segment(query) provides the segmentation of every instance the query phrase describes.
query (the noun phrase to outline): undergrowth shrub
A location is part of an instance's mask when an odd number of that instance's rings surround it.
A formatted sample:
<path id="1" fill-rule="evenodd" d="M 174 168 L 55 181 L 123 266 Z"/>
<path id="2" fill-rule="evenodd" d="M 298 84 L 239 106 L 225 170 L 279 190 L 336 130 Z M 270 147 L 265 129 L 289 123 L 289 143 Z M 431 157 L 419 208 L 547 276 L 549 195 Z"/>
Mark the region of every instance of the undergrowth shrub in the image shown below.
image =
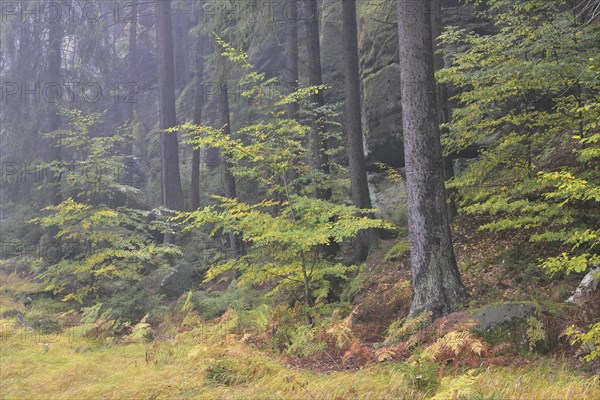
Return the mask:
<path id="1" fill-rule="evenodd" d="M 468 311 L 451 315 L 431 321 L 431 315 L 423 314 L 406 322 L 402 320 L 396 321 L 390 325 L 384 345 L 375 351 L 375 356 L 378 362 L 408 360 L 413 362 L 436 363 L 440 366 L 440 374 L 443 374 L 447 366 L 452 366 L 454 372 L 463 367 L 477 368 L 485 361 L 490 364 L 502 364 L 506 361 L 502 355 L 511 345 L 504 343 L 500 343 L 496 346 L 492 345 L 473 331 L 478 324 L 470 318 Z"/>
<path id="2" fill-rule="evenodd" d="M 534 316 L 532 316 L 527 318 L 526 322 L 527 326 L 526 335 L 529 345 L 529 349 L 532 353 L 534 351 L 538 343 L 546 340 L 546 334 L 543 322 Z"/>
<path id="3" fill-rule="evenodd" d="M 470 370 L 465 373 L 458 376 L 447 376 L 442 378 L 438 389 L 435 395 L 430 400 L 454 400 L 458 399 L 463 400 L 477 399 L 479 395 L 475 388 L 473 387 L 476 380 L 476 375 L 474 370 Z"/>
<path id="4" fill-rule="evenodd" d="M 422 314 L 410 320 L 401 319 L 393 322 L 387 330 L 384 344 L 392 344 L 406 339 L 418 331 L 430 325 L 431 323 L 431 316 L 427 314 Z"/>
<path id="5" fill-rule="evenodd" d="M 177 361 L 178 355 L 177 348 L 177 344 L 173 341 L 154 341 L 150 347 L 146 351 L 145 356 L 145 360 L 147 364 L 151 363 L 158 366 L 172 365 Z"/>
<path id="6" fill-rule="evenodd" d="M 62 328 L 56 316 L 48 314 L 30 313 L 26 315 L 25 319 L 28 325 L 38 333 L 43 334 L 49 334 L 62 332 Z"/>
<path id="7" fill-rule="evenodd" d="M 208 321 L 212 320 L 221 316 L 229 309 L 240 311 L 252 310 L 264 302 L 259 292 L 248 286 L 240 286 L 235 278 L 224 291 L 211 293 L 200 291 L 190 291 L 180 299 L 178 306 L 181 310 L 187 307 L 192 307 L 203 318 Z"/>
<path id="8" fill-rule="evenodd" d="M 290 354 L 306 357 L 314 355 L 326 349 L 326 343 L 318 341 L 318 328 L 303 324 L 298 326 L 290 332 L 289 340 L 289 344 L 286 351 Z"/>
<path id="9" fill-rule="evenodd" d="M 154 339 L 155 335 L 154 331 L 150 325 L 148 321 L 148 317 L 147 315 L 139 321 L 136 325 L 131 326 L 130 332 L 124 338 L 124 343 L 139 343 L 150 342 Z"/>
<path id="10" fill-rule="evenodd" d="M 399 363 L 397 367 L 405 378 L 409 381 L 413 389 L 419 392 L 432 395 L 440 385 L 439 373 L 440 365 L 418 358 L 417 358 L 411 362 Z"/>
<path id="11" fill-rule="evenodd" d="M 233 364 L 230 360 L 220 360 L 216 362 L 207 366 L 205 371 L 207 380 L 217 384 L 230 385 L 242 383 L 246 382 L 240 382 L 239 376 L 234 373 L 232 368 Z"/>
<path id="12" fill-rule="evenodd" d="M 65 312 L 70 309 L 71 304 L 64 302 L 58 301 L 54 299 L 47 294 L 45 294 L 34 299 L 30 306 L 30 312 L 41 314 L 50 315 Z"/>
<path id="13" fill-rule="evenodd" d="M 587 331 L 583 332 L 574 326 L 571 326 L 565 330 L 564 334 L 570 338 L 571 345 L 579 345 L 578 355 L 588 362 L 592 362 L 600 358 L 600 323 L 590 324 Z"/>
<path id="14" fill-rule="evenodd" d="M 242 363 L 235 359 L 224 358 L 208 360 L 208 365 L 205 370 L 205 376 L 208 381 L 214 384 L 218 384 L 228 386 L 233 386 L 247 384 L 273 374 L 277 371 L 269 362 L 249 356 L 245 356 Z"/>
<path id="15" fill-rule="evenodd" d="M 347 368 L 357 367 L 361 367 L 372 362 L 373 361 L 374 353 L 372 349 L 360 341 L 356 339 L 350 346 L 350 347 L 344 354 L 342 358 L 342 365 Z"/>
<path id="16" fill-rule="evenodd" d="M 489 347 L 482 339 L 467 331 L 451 331 L 436 341 L 425 349 L 423 355 L 434 361 L 439 362 L 443 365 L 452 363 L 455 369 L 465 365 L 474 368 L 479 366 L 483 356 L 487 354 Z"/>
<path id="17" fill-rule="evenodd" d="M 329 348 L 336 352 L 342 352 L 358 341 L 354 334 L 353 329 L 354 319 L 358 313 L 359 307 L 357 307 L 345 318 L 340 318 L 339 313 L 339 309 L 337 309 L 329 319 L 325 321 L 324 339 L 328 344 Z"/>
<path id="18" fill-rule="evenodd" d="M 363 264 L 358 267 L 358 268 L 354 276 L 350 278 L 350 279 L 342 293 L 340 298 L 342 302 L 349 302 L 353 301 L 356 295 L 363 289 L 366 282 L 369 276 L 369 273 L 366 266 Z"/>
<path id="19" fill-rule="evenodd" d="M 113 296 L 106 300 L 104 304 L 106 306 L 105 311 L 107 316 L 121 322 L 136 322 L 141 320 L 145 315 L 149 314 L 153 317 L 158 310 L 162 300 L 161 296 L 150 290 L 140 282 L 136 282 L 132 284 L 120 283 L 116 283 L 115 287 L 119 288 L 115 292 Z"/>
<path id="20" fill-rule="evenodd" d="M 272 308 L 266 304 L 262 304 L 257 307 L 246 311 L 239 312 L 239 318 L 238 325 L 240 330 L 246 335 L 261 335 L 267 333 L 268 335 L 271 325 L 271 316 Z"/>

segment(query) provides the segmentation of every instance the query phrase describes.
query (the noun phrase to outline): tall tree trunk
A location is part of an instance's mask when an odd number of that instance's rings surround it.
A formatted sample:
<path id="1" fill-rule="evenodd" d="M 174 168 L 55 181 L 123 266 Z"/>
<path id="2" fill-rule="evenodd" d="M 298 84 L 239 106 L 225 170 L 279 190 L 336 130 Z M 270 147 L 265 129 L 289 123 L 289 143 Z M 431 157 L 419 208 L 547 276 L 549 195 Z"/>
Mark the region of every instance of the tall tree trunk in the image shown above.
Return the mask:
<path id="1" fill-rule="evenodd" d="M 222 71 L 220 86 L 219 108 L 221 124 L 225 135 L 231 136 L 230 116 L 228 90 L 226 63 L 224 56 L 219 55 L 219 70 Z M 221 165 L 224 190 L 224 197 L 232 199 L 237 198 L 235 179 L 231 172 L 231 166 L 227 161 L 225 157 L 221 155 Z M 233 232 L 229 232 L 229 241 L 232 257 L 239 257 L 242 253 L 242 248 L 240 238 Z"/>
<path id="2" fill-rule="evenodd" d="M 442 0 L 431 0 L 431 11 L 432 39 L 434 55 L 433 57 L 434 69 L 436 71 L 444 68 L 444 63 L 443 54 L 439 52 L 439 39 L 442 33 L 443 28 L 442 25 Z M 446 123 L 449 119 L 447 103 L 447 89 L 446 85 L 437 85 L 437 90 L 436 94 L 438 111 L 438 117 L 441 123 Z"/>
<path id="3" fill-rule="evenodd" d="M 30 74 L 32 62 L 30 58 L 35 57 L 32 53 L 31 44 L 31 34 L 28 23 L 21 22 L 19 30 L 19 44 L 16 63 L 15 76 L 17 78 L 17 82 L 26 82 L 27 77 L 31 76 Z M 17 107 L 11 107 L 11 111 L 14 111 L 14 121 L 21 121 L 22 115 L 24 112 L 28 112 L 29 104 L 20 102 L 22 103 L 17 103 Z"/>
<path id="4" fill-rule="evenodd" d="M 351 182 L 351 191 L 353 203 L 356 207 L 363 209 L 371 209 L 371 204 L 364 155 L 364 150 L 361 120 L 360 85 L 357 34 L 356 0 L 342 0 L 343 22 L 343 31 L 344 41 L 343 45 L 345 84 L 345 112 L 344 123 L 346 132 L 348 157 Z M 361 260 L 367 259 L 370 243 L 375 238 L 375 231 L 369 231 L 360 233 L 358 240 L 357 257 Z"/>
<path id="5" fill-rule="evenodd" d="M 286 38 L 286 70 L 284 78 L 288 86 L 288 94 L 295 92 L 298 88 L 299 76 L 299 58 L 298 35 L 298 7 L 299 5 L 298 0 L 287 0 L 287 8 L 285 32 Z M 300 107 L 299 103 L 294 102 L 286 105 L 286 117 L 292 119 L 298 119 Z M 287 173 L 286 177 L 289 182 L 293 182 L 297 179 L 298 175 L 296 170 L 292 168 Z M 300 187 L 295 184 L 291 186 L 295 193 L 300 192 Z"/>
<path id="6" fill-rule="evenodd" d="M 286 78 L 290 93 L 294 92 L 297 89 L 299 76 L 298 67 L 298 30 L 297 26 L 298 18 L 297 0 L 288 0 L 288 8 L 286 32 Z M 289 103 L 286 108 L 288 118 L 298 118 L 299 107 L 298 103 Z"/>
<path id="7" fill-rule="evenodd" d="M 47 84 L 49 88 L 62 86 L 61 73 L 61 64 L 62 60 L 61 53 L 62 49 L 63 31 L 61 24 L 61 17 L 56 20 L 49 21 L 47 64 Z M 60 117 L 58 105 L 60 91 L 54 93 L 50 93 L 49 98 L 53 99 L 57 102 L 48 102 L 48 121 L 47 132 L 53 132 L 60 128 Z M 55 205 L 60 203 L 62 199 L 60 176 L 58 176 L 52 190 L 52 201 Z M 51 152 L 53 161 L 60 163 L 62 162 L 62 148 L 60 143 L 53 143 L 54 148 Z M 56 140 L 60 141 L 60 137 Z"/>
<path id="8" fill-rule="evenodd" d="M 443 162 L 438 121 L 434 75 L 431 18 L 411 0 L 398 0 L 399 40 L 405 159 L 409 222 L 409 233 L 412 268 L 412 283 L 414 295 L 409 317 L 414 317 L 423 312 L 432 311 L 434 318 L 457 309 L 468 296 L 461 281 L 454 255 L 446 205 L 446 196 L 444 188 Z"/>
<path id="9" fill-rule="evenodd" d="M 204 38 L 202 34 L 199 34 L 197 39 L 196 70 L 196 89 L 194 107 L 193 123 L 196 125 L 202 125 L 202 119 L 203 95 L 204 57 Z M 192 155 L 191 188 L 191 210 L 197 210 L 200 206 L 200 149 L 194 149 Z"/>
<path id="10" fill-rule="evenodd" d="M 137 55 L 137 30 L 138 16 L 137 3 L 133 2 L 130 4 L 133 8 L 131 15 L 131 19 L 129 22 L 129 56 L 128 75 L 129 85 L 134 85 L 136 81 L 137 77 L 136 73 L 138 60 Z M 127 118 L 130 123 L 132 131 L 133 130 L 135 111 L 135 103 L 131 98 L 128 107 L 128 114 Z M 132 142 L 127 144 L 126 153 L 128 155 L 133 155 L 133 143 L 134 139 L 132 136 L 131 141 Z"/>
<path id="11" fill-rule="evenodd" d="M 319 17 L 317 4 L 317 0 L 304 0 L 304 5 L 306 32 L 307 59 L 309 75 L 309 85 L 316 86 L 323 84 L 321 60 L 320 48 L 319 27 L 318 21 Z M 309 140 L 309 156 L 311 165 L 321 170 L 324 174 L 329 175 L 330 171 L 328 157 L 326 153 L 327 149 L 327 141 L 322 138 L 325 128 L 323 123 L 317 119 L 313 119 L 311 134 Z M 319 107 L 324 106 L 324 97 L 322 91 L 312 96 L 311 102 Z M 327 199 L 331 197 L 331 189 L 317 188 L 317 197 Z"/>
<path id="12" fill-rule="evenodd" d="M 175 13 L 175 29 L 174 29 L 176 36 L 175 51 L 176 88 L 181 89 L 185 87 L 186 83 L 188 68 L 187 56 L 188 52 L 189 32 L 188 4 L 185 4 L 178 7 Z"/>
<path id="13" fill-rule="evenodd" d="M 160 126 L 161 130 L 171 128 L 177 125 L 176 114 L 175 84 L 172 31 L 171 22 L 171 0 L 156 0 L 157 18 L 157 33 L 159 65 Z M 161 131 L 160 135 L 162 168 L 162 179 L 163 203 L 165 207 L 175 210 L 183 210 L 183 198 L 179 166 L 178 142 L 177 133 L 166 133 Z"/>
<path id="14" fill-rule="evenodd" d="M 443 54 L 439 52 L 439 38 L 442 33 L 442 0 L 431 0 L 431 11 L 432 35 L 434 54 L 434 70 L 437 71 L 444 68 L 444 63 Z M 436 93 L 438 116 L 440 124 L 445 124 L 449 122 L 449 114 L 447 88 L 446 84 L 438 84 L 436 87 Z M 454 176 L 452 161 L 451 157 L 447 156 L 444 159 L 444 174 L 446 182 Z M 457 212 L 456 205 L 451 197 L 447 204 L 447 209 L 450 221 L 456 216 Z"/>

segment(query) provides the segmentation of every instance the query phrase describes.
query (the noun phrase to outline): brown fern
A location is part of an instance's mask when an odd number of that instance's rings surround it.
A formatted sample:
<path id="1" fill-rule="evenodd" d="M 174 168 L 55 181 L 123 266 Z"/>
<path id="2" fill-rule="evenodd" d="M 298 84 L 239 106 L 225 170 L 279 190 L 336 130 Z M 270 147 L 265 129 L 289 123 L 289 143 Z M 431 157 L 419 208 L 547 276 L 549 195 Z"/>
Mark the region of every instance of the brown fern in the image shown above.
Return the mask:
<path id="1" fill-rule="evenodd" d="M 373 360 L 374 356 L 373 350 L 369 348 L 364 344 L 358 340 L 355 340 L 350 347 L 348 351 L 347 350 L 342 358 L 342 365 L 346 368 L 361 367 L 369 363 Z"/>
<path id="2" fill-rule="evenodd" d="M 412 346 L 409 342 L 404 342 L 391 346 L 387 346 L 379 349 L 375 352 L 375 356 L 378 362 L 393 361 L 401 361 L 406 360 L 410 354 L 410 350 Z"/>

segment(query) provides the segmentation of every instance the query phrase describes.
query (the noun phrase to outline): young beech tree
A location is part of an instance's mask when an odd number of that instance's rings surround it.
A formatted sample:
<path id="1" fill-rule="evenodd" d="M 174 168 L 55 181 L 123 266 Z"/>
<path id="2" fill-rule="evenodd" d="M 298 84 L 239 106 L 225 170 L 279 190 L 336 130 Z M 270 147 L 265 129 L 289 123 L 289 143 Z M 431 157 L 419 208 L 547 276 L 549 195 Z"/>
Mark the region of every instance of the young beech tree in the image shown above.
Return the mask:
<path id="1" fill-rule="evenodd" d="M 239 285 L 261 285 L 271 282 L 274 293 L 285 293 L 309 307 L 325 300 L 329 293 L 330 279 L 346 279 L 348 272 L 354 268 L 336 260 L 330 260 L 320 250 L 325 246 L 354 238 L 362 230 L 391 227 L 384 222 L 363 215 L 363 211 L 355 207 L 295 193 L 293 188 L 300 182 L 309 181 L 316 167 L 305 162 L 307 154 L 305 139 L 310 128 L 301 124 L 297 119 L 284 117 L 287 104 L 309 97 L 321 88 L 299 89 L 290 95 L 282 95 L 272 103 L 271 94 L 276 81 L 254 71 L 247 61 L 247 57 L 221 42 L 225 55 L 247 72 L 241 83 L 244 96 L 251 99 L 259 117 L 257 122 L 238 131 L 239 138 L 209 127 L 186 124 L 179 128 L 193 134 L 192 142 L 197 148 L 208 146 L 219 148 L 222 155 L 232 167 L 231 172 L 239 178 L 254 183 L 261 194 L 250 203 L 235 199 L 216 196 L 217 205 L 180 215 L 188 230 L 204 226 L 214 226 L 213 234 L 219 230 L 235 232 L 248 247 L 247 255 L 211 267 L 206 278 L 213 279 L 230 270 L 240 271 Z M 307 312 L 307 321 L 312 323 L 311 313 Z"/>
<path id="2" fill-rule="evenodd" d="M 531 242 L 540 244 L 544 249 L 538 262 L 552 274 L 582 273 L 600 262 L 600 60 L 598 53 L 600 30 L 597 24 L 592 23 L 594 9 L 573 8 L 574 2 L 564 0 L 491 0 L 486 2 L 483 15 L 496 23 L 495 34 L 482 36 L 456 28 L 447 29 L 443 36 L 445 43 L 452 46 L 452 65 L 438 73 L 441 82 L 454 86 L 458 93 L 455 97 L 457 104 L 443 140 L 448 152 L 460 151 L 476 143 L 486 143 L 486 149 L 450 184 L 459 192 L 461 209 L 465 214 L 486 216 L 486 223 L 479 228 L 493 233 L 514 231 L 528 234 Z M 594 324 L 586 334 L 570 330 L 573 340 L 586 342 L 586 348 L 600 348 L 600 324 Z M 598 356 L 598 351 L 592 350 L 587 356 L 588 361 Z M 590 3 L 575 2 L 580 8 Z"/>
<path id="3" fill-rule="evenodd" d="M 168 228 L 159 212 L 138 209 L 119 205 L 139 204 L 139 191 L 128 184 L 128 177 L 114 172 L 121 171 L 125 156 L 119 154 L 128 138 L 117 135 L 95 136 L 91 134 L 100 126 L 101 114 L 85 115 L 79 111 L 72 111 L 65 114 L 71 122 L 64 124 L 70 128 L 53 132 L 47 135 L 72 160 L 67 167 L 55 162 L 44 166 L 63 176 L 61 183 L 62 195 L 66 200 L 46 208 L 31 222 L 47 230 L 58 250 L 52 257 L 46 257 L 46 268 L 41 276 L 46 280 L 47 289 L 64 296 L 65 301 L 72 300 L 85 305 L 107 301 L 119 294 L 130 295 L 132 285 L 138 284 L 162 266 L 167 268 L 169 259 L 181 253 L 177 247 L 157 243 L 155 237 L 159 232 L 166 233 Z M 150 295 L 153 291 L 149 290 L 139 296 Z"/>
<path id="4" fill-rule="evenodd" d="M 597 55 L 600 31 L 597 25 L 587 25 L 585 16 L 574 16 L 568 2 L 563 0 L 527 1 L 494 0 L 493 11 L 487 16 L 494 16 L 498 30 L 495 35 L 481 36 L 453 28 L 444 33 L 445 42 L 463 50 L 453 52 L 453 64 L 438 74 L 442 82 L 451 84 L 459 90 L 448 134 L 443 138 L 447 151 L 459 151 L 475 143 L 488 141 L 487 147 L 465 172 L 451 182 L 461 196 L 462 212 L 474 215 L 487 215 L 493 218 L 480 228 L 493 232 L 526 230 L 532 242 L 550 243 L 557 252 L 539 262 L 551 272 L 583 272 L 590 266 L 600 263 L 600 73 L 600 59 Z M 509 48 L 508 44 L 516 42 L 520 44 Z"/>
<path id="5" fill-rule="evenodd" d="M 468 296 L 460 278 L 453 250 L 446 204 L 447 200 L 444 187 L 443 162 L 437 113 L 436 92 L 434 77 L 432 36 L 430 15 L 425 11 L 426 1 L 419 3 L 409 0 L 398 0 L 398 13 L 402 108 L 403 120 L 409 231 L 414 296 L 409 316 L 413 317 L 430 310 L 435 318 L 458 308 Z"/>

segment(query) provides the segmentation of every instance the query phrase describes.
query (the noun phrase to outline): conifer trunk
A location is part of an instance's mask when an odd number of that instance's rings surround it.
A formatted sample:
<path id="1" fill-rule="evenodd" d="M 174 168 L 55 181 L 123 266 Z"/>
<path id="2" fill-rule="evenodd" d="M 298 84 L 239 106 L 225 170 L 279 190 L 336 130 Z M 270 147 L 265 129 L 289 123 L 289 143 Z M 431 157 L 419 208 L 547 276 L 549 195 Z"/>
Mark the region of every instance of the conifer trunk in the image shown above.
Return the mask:
<path id="1" fill-rule="evenodd" d="M 367 178 L 364 151 L 361 117 L 360 86 L 357 34 L 356 0 L 342 0 L 343 22 L 343 31 L 344 41 L 343 45 L 345 85 L 345 109 L 344 124 L 346 133 L 348 158 L 351 182 L 351 193 L 354 206 L 363 209 L 371 209 L 371 202 Z M 368 231 L 359 233 L 358 240 L 357 259 L 365 260 L 369 251 L 370 244 L 375 238 L 375 232 Z"/>
<path id="2" fill-rule="evenodd" d="M 178 140 L 176 132 L 168 133 L 162 132 L 162 130 L 177 126 L 176 112 L 175 83 L 173 43 L 171 17 L 171 0 L 156 0 L 157 20 L 157 33 L 159 72 L 159 81 L 160 125 L 161 131 L 160 135 L 161 153 L 163 203 L 165 207 L 175 210 L 183 210 L 183 198 L 179 166 Z"/>
<path id="3" fill-rule="evenodd" d="M 204 40 L 203 36 L 199 34 L 198 39 L 196 59 L 196 81 L 193 122 L 196 125 L 202 125 L 203 90 L 204 62 Z M 194 149 L 192 155 L 191 188 L 191 210 L 197 210 L 200 206 L 200 149 Z"/>
<path id="4" fill-rule="evenodd" d="M 297 0 L 288 0 L 288 7 L 286 33 L 286 80 L 289 87 L 289 92 L 292 93 L 297 89 L 299 76 L 298 67 L 298 34 L 297 23 L 298 19 Z M 287 118 L 297 118 L 299 110 L 299 106 L 298 103 L 291 103 L 286 106 Z"/>
<path id="5" fill-rule="evenodd" d="M 48 87 L 54 87 L 61 84 L 61 66 L 62 60 L 61 53 L 62 49 L 63 31 L 60 18 L 56 21 L 49 21 L 48 40 L 47 67 L 47 83 Z M 58 105 L 59 98 L 58 97 L 60 93 L 51 92 L 49 97 L 57 101 L 47 101 L 48 111 L 48 124 L 47 128 L 48 132 L 53 132 L 59 129 L 60 125 L 60 117 Z M 62 200 L 60 177 L 59 174 L 52 188 L 52 200 L 55 205 L 59 204 Z M 58 143 L 53 143 L 54 147 L 51 156 L 52 160 L 61 164 L 62 160 L 62 146 Z"/>
<path id="6" fill-rule="evenodd" d="M 440 42 L 439 38 L 442 33 L 442 0 L 431 0 L 431 11 L 432 35 L 434 54 L 434 70 L 437 71 L 444 68 L 444 63 L 443 54 L 438 51 Z M 449 122 L 449 116 L 447 86 L 444 84 L 439 84 L 435 87 L 437 88 L 436 97 L 437 101 L 438 117 L 440 124 L 445 124 Z M 452 161 L 451 157 L 445 155 L 444 160 L 444 173 L 446 182 L 454 176 Z M 457 212 L 456 203 L 450 198 L 447 204 L 447 210 L 450 221 L 456 216 Z"/>
<path id="7" fill-rule="evenodd" d="M 129 84 L 133 85 L 137 78 L 136 72 L 137 66 L 137 22 L 138 17 L 137 8 L 137 3 L 133 2 L 131 7 L 134 7 L 129 27 L 129 51 L 128 76 Z M 135 105 L 134 101 L 130 101 L 128 105 L 128 118 L 133 130 L 133 126 L 135 114 Z M 133 138 L 131 138 L 131 142 L 127 143 L 126 150 L 126 154 L 130 156 L 133 155 Z"/>
<path id="8" fill-rule="evenodd" d="M 398 0 L 399 42 L 405 159 L 409 222 L 409 231 L 412 271 L 413 300 L 409 314 L 411 318 L 429 310 L 436 317 L 458 309 L 467 297 L 466 291 L 461 281 L 454 255 L 448 218 L 444 185 L 443 162 L 438 121 L 433 61 L 431 18 L 422 8 L 427 5 L 425 1 L 418 4 L 410 0 Z"/>
<path id="9" fill-rule="evenodd" d="M 318 86 L 323 84 L 320 48 L 319 27 L 318 21 L 319 17 L 317 4 L 317 0 L 304 0 L 304 16 L 306 32 L 307 59 L 309 78 L 309 85 L 314 86 Z M 322 138 L 325 128 L 323 124 L 315 118 L 312 123 L 312 128 L 309 140 L 309 162 L 315 167 L 321 170 L 324 174 L 329 175 L 330 171 L 328 157 L 326 153 L 327 149 L 327 142 Z M 324 97 L 322 91 L 311 97 L 311 102 L 321 108 L 324 104 Z M 317 198 L 329 199 L 332 193 L 330 189 L 317 188 Z"/>
<path id="10" fill-rule="evenodd" d="M 227 77 L 226 64 L 224 56 L 219 56 L 219 70 L 222 72 L 220 85 L 219 108 L 221 124 L 223 128 L 223 131 L 226 136 L 231 136 L 230 115 Z M 224 197 L 232 199 L 237 198 L 235 179 L 231 172 L 231 166 L 223 155 L 221 155 L 221 169 L 224 193 Z M 229 243 L 233 258 L 242 255 L 242 248 L 240 238 L 234 233 L 229 231 Z"/>

